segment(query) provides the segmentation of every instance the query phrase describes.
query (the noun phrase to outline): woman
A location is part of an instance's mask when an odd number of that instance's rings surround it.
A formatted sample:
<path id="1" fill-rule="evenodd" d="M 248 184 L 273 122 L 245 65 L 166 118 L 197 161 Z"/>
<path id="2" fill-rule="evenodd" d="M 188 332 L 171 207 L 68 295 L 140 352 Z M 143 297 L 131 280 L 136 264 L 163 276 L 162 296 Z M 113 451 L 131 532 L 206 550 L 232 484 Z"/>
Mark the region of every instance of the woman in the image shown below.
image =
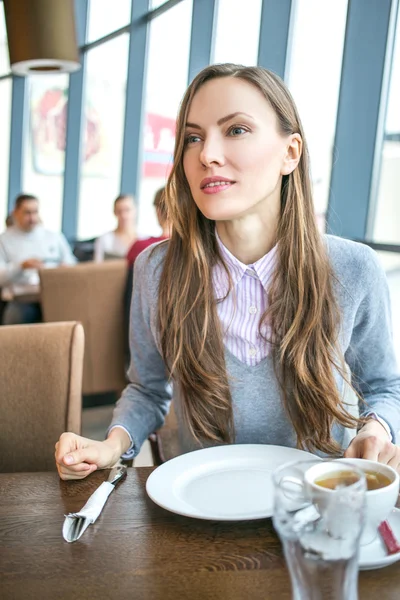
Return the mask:
<path id="1" fill-rule="evenodd" d="M 134 199 L 131 195 L 119 195 L 114 202 L 114 214 L 117 219 L 117 227 L 114 231 L 108 232 L 99 237 L 95 242 L 94 253 L 94 258 L 95 262 L 101 262 L 108 258 L 125 258 L 131 245 L 137 240 L 136 227 L 136 209 Z"/>
<path id="2" fill-rule="evenodd" d="M 279 77 L 263 69 L 228 65 L 209 66 L 196 77 L 185 94 L 178 118 L 173 170 L 167 185 L 166 200 L 173 229 L 171 239 L 143 252 L 136 261 L 132 305 L 130 382 L 117 404 L 106 441 L 98 443 L 67 432 L 56 445 L 56 463 L 62 479 L 83 478 L 98 468 L 110 467 L 121 455 L 135 457 L 147 436 L 162 425 L 171 397 L 167 383 L 171 378 L 182 451 L 219 443 L 263 443 L 302 447 L 321 454 L 365 457 L 400 467 L 400 449 L 391 442 L 400 428 L 400 380 L 391 343 L 387 283 L 373 252 L 368 247 L 331 236 L 320 236 L 315 223 L 307 150 L 302 126 L 291 96 Z M 358 419 L 358 400 L 349 385 L 360 395 L 361 415 Z"/>
<path id="3" fill-rule="evenodd" d="M 151 237 L 135 241 L 127 253 L 128 269 L 124 295 L 124 319 L 126 335 L 125 338 L 125 354 L 127 365 L 130 361 L 129 334 L 130 309 L 131 305 L 133 284 L 133 269 L 136 258 L 148 247 L 158 242 L 165 240 L 170 237 L 171 229 L 168 219 L 166 206 L 164 199 L 165 188 L 163 187 L 156 191 L 153 203 L 156 213 L 158 222 L 161 229 L 161 236 L 157 237 Z"/>
<path id="4" fill-rule="evenodd" d="M 167 211 L 164 199 L 165 188 L 163 187 L 158 189 L 154 197 L 153 205 L 155 209 L 159 225 L 161 229 L 161 235 L 157 237 L 152 236 L 144 239 L 137 239 L 130 248 L 127 254 L 127 259 L 129 267 L 133 267 L 135 260 L 140 253 L 149 246 L 153 244 L 164 240 L 170 237 L 171 231 L 168 219 Z M 131 294 L 131 290 L 129 290 L 129 297 Z"/>

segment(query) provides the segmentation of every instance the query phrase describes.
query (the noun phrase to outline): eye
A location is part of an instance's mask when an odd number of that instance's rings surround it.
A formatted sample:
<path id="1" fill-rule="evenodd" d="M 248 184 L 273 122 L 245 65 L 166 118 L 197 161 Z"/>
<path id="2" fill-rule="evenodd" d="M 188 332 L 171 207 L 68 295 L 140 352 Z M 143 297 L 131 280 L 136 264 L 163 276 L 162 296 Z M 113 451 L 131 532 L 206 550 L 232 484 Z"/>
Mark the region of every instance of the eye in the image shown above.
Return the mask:
<path id="1" fill-rule="evenodd" d="M 192 144 L 197 142 L 200 141 L 200 137 L 198 135 L 194 134 L 190 134 L 186 136 L 185 141 L 185 145 L 192 145 Z"/>
<path id="2" fill-rule="evenodd" d="M 245 128 L 241 126 L 232 126 L 228 131 L 228 135 L 232 137 L 237 137 L 243 135 L 243 134 L 248 132 L 248 129 Z"/>

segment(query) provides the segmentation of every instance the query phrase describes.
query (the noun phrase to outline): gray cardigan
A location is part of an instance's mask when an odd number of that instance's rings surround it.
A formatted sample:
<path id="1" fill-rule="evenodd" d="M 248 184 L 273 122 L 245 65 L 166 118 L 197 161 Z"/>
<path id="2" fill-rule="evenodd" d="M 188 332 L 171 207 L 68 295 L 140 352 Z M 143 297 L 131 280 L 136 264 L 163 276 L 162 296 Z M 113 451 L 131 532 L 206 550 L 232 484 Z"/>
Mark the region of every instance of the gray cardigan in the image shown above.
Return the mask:
<path id="1" fill-rule="evenodd" d="M 367 246 L 332 236 L 325 236 L 331 262 L 337 277 L 335 289 L 342 315 L 340 344 L 352 377 L 352 382 L 365 401 L 360 410 L 362 414 L 373 411 L 389 424 L 394 441 L 400 428 L 400 374 L 396 364 L 391 333 L 390 304 L 386 278 L 374 252 Z M 157 300 L 159 279 L 167 246 L 167 242 L 160 245 L 152 252 L 153 247 L 146 249 L 135 261 L 130 330 L 131 364 L 128 373 L 130 382 L 116 405 L 110 427 L 121 425 L 129 432 L 133 441 L 134 456 L 138 453 L 142 444 L 150 434 L 162 426 L 172 396 L 179 426 L 178 431 L 181 451 L 186 452 L 200 447 L 191 436 L 184 423 L 178 386 L 172 387 L 167 383 L 165 366 L 160 353 L 157 328 Z M 271 355 L 255 366 L 249 366 L 241 362 L 226 349 L 225 354 L 227 372 L 230 381 L 237 443 L 273 444 L 296 447 L 295 431 L 283 408 L 279 386 L 274 372 Z M 352 413 L 359 414 L 357 398 L 340 376 L 336 375 L 337 384 Z M 332 435 L 344 450 L 356 432 L 334 424 Z"/>

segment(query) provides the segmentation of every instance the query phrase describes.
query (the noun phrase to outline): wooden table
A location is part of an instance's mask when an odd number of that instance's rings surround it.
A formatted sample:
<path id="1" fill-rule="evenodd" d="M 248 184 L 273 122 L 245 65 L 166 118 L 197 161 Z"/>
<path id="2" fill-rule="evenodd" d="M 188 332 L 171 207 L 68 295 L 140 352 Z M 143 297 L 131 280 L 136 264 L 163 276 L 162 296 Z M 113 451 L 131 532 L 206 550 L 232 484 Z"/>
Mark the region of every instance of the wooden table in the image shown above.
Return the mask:
<path id="1" fill-rule="evenodd" d="M 64 541 L 61 534 L 64 514 L 80 509 L 97 486 L 107 478 L 108 472 L 98 472 L 79 482 L 62 482 L 56 473 L 0 474 L 0 600 L 85 600 L 89 599 L 176 600 L 291 600 L 290 584 L 279 542 L 270 520 L 229 523 L 202 521 L 178 516 L 159 508 L 146 496 L 145 483 L 152 468 L 137 468 L 128 470 L 128 477 L 111 495 L 96 525 L 90 526 L 79 541 L 71 544 Z M 398 600 L 400 596 L 400 571 L 398 563 L 384 569 L 360 573 L 360 600 L 375 599 Z"/>

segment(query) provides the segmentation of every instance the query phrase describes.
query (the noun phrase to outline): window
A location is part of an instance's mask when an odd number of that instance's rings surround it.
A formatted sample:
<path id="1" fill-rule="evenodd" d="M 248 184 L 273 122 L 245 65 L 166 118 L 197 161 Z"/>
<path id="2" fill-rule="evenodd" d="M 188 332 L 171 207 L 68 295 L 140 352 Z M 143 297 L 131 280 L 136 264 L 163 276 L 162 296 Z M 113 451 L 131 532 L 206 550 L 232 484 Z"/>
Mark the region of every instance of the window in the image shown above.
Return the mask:
<path id="1" fill-rule="evenodd" d="M 10 78 L 0 81 L 0 129 L 1 133 L 0 138 L 0 232 L 4 230 L 7 212 L 8 196 L 8 179 L 9 159 L 10 137 L 11 104 L 12 82 Z M 7 74 L 10 70 L 5 24 L 3 3 L 0 1 L 0 75 Z"/>
<path id="2" fill-rule="evenodd" d="M 323 229 L 329 195 L 329 190 L 332 162 L 334 158 L 334 141 L 343 51 L 347 12 L 347 0 L 298 0 L 294 24 L 294 32 L 291 51 L 288 85 L 298 108 L 305 132 L 310 154 L 316 213 Z"/>
<path id="3" fill-rule="evenodd" d="M 214 53 L 212 63 L 221 63 L 228 62 L 247 65 L 256 65 L 257 62 L 262 0 L 255 0 L 219 0 L 217 12 L 217 24 L 216 28 Z"/>
<path id="4" fill-rule="evenodd" d="M 92 42 L 130 23 L 131 17 L 131 6 L 132 0 L 118 0 L 112 3 L 108 0 L 90 0 L 89 9 L 88 31 L 87 36 L 87 42 Z"/>
<path id="5" fill-rule="evenodd" d="M 123 140 L 123 132 L 125 113 L 127 70 L 129 43 L 129 34 L 124 34 L 88 52 L 86 59 L 85 100 L 85 110 L 78 224 L 78 237 L 82 239 L 94 237 L 114 228 L 113 203 L 120 190 L 120 180 Z"/>
<path id="6" fill-rule="evenodd" d="M 384 253 L 380 252 L 380 258 L 384 266 L 387 270 L 387 277 L 389 288 L 392 311 L 392 321 L 393 341 L 398 363 L 400 365 L 400 312 L 397 307 L 400 305 L 400 265 L 399 254 L 391 253 L 391 256 L 385 257 L 381 255 L 389 255 L 389 253 Z M 390 260 L 385 260 L 386 258 Z"/>
<path id="7" fill-rule="evenodd" d="M 37 195 L 40 201 L 40 213 L 44 224 L 48 229 L 61 231 L 65 154 L 67 110 L 68 77 L 65 73 L 55 75 L 35 75 L 29 77 L 27 90 L 28 98 L 28 111 L 27 134 L 24 144 L 24 151 L 23 192 Z"/>
<path id="8" fill-rule="evenodd" d="M 145 236 L 160 233 L 153 205 L 154 193 L 165 184 L 171 166 L 175 135 L 175 122 L 181 99 L 187 86 L 192 8 L 192 0 L 184 0 L 158 17 L 151 21 L 148 57 L 148 70 L 145 97 L 145 118 L 143 168 L 139 191 L 139 220 L 138 225 L 139 235 Z"/>
<path id="9" fill-rule="evenodd" d="M 400 199 L 399 195 L 400 181 L 400 16 L 397 22 L 396 36 L 389 93 L 385 127 L 385 134 L 382 152 L 379 186 L 373 231 L 373 238 L 375 242 L 388 243 L 400 245 Z M 392 256 L 392 261 L 400 267 L 400 254 Z"/>
<path id="10" fill-rule="evenodd" d="M 150 10 L 153 10 L 160 7 L 162 5 L 169 0 L 151 0 L 150 5 Z"/>
<path id="11" fill-rule="evenodd" d="M 7 215 L 8 196 L 9 162 L 10 136 L 11 102 L 12 85 L 11 78 L 0 81 L 0 129 L 1 133 L 0 138 L 0 233 L 5 228 L 5 219 Z"/>

